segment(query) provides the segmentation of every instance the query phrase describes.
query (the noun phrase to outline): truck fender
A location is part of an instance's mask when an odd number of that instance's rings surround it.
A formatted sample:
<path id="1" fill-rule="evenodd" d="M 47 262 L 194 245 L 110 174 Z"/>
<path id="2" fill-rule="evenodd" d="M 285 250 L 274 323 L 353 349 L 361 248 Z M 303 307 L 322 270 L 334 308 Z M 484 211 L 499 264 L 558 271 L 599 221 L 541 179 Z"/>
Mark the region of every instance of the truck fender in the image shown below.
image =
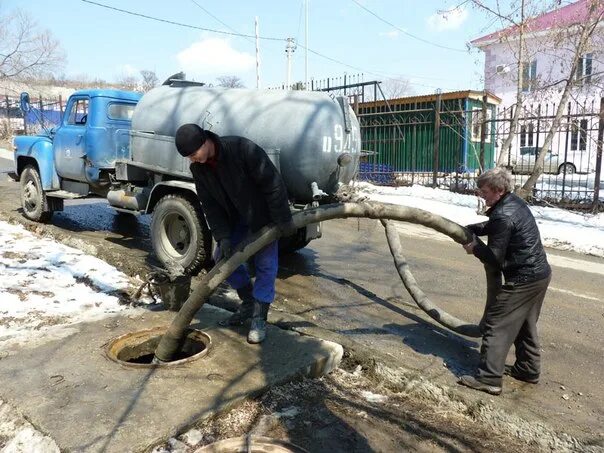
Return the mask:
<path id="1" fill-rule="evenodd" d="M 39 172 L 43 190 L 56 190 L 60 189 L 60 185 L 59 178 L 56 172 L 54 160 L 53 148 L 52 143 L 43 139 L 35 141 L 27 150 L 19 150 L 15 155 L 17 174 L 20 176 L 25 167 L 32 164 L 36 166 Z"/>
<path id="2" fill-rule="evenodd" d="M 146 208 L 145 213 L 148 214 L 152 213 L 157 202 L 165 195 L 176 193 L 181 193 L 189 195 L 197 201 L 197 195 L 195 185 L 193 182 L 171 180 L 169 181 L 163 181 L 158 183 L 152 188 Z"/>

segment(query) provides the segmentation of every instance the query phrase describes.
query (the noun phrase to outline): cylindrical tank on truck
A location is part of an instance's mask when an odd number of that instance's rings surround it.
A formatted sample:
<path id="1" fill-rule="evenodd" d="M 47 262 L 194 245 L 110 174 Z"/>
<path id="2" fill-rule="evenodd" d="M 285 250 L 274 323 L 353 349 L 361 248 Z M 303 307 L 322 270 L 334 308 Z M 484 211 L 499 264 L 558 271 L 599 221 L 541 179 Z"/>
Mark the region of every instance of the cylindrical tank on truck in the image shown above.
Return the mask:
<path id="1" fill-rule="evenodd" d="M 300 209 L 325 200 L 331 200 L 341 185 L 350 182 L 358 167 L 361 146 L 359 123 L 346 98 L 338 98 L 323 92 L 211 88 L 175 82 L 154 89 L 144 95 L 133 112 L 129 154 L 118 160 L 117 174 L 132 175 L 137 172 L 127 171 L 128 166 L 162 175 L 153 187 L 151 193 L 144 197 L 147 201 L 146 212 L 153 212 L 151 231 L 153 246 L 159 259 L 165 264 L 177 262 L 189 272 L 198 271 L 210 257 L 211 238 L 197 198 L 189 169 L 190 162 L 177 153 L 174 143 L 175 131 L 183 124 L 194 123 L 221 136 L 235 135 L 246 137 L 261 146 L 267 153 L 283 177 L 293 209 Z M 305 246 L 310 239 L 321 236 L 317 225 L 316 231 L 300 230 L 298 236 L 289 239 L 286 248 L 295 249 Z M 111 198 L 132 204 L 140 203 L 140 194 L 132 194 L 137 200 L 128 199 L 120 192 Z"/>

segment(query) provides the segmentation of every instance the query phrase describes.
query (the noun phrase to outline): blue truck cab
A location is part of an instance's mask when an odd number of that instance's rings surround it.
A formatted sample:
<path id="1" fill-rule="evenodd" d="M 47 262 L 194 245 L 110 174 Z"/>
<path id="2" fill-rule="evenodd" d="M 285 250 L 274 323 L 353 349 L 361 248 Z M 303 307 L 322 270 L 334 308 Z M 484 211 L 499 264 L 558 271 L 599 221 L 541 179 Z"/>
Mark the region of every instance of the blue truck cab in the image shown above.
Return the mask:
<path id="1" fill-rule="evenodd" d="M 53 211 L 61 210 L 63 199 L 87 196 L 91 194 L 105 196 L 111 184 L 110 175 L 114 172 L 117 159 L 127 153 L 132 113 L 142 94 L 126 91 L 93 89 L 78 91 L 71 95 L 59 126 L 36 136 L 17 136 L 14 140 L 16 172 L 21 182 L 22 190 L 22 204 L 25 216 L 33 220 L 40 221 L 48 220 Z M 22 99 L 22 107 L 27 111 L 27 99 Z"/>

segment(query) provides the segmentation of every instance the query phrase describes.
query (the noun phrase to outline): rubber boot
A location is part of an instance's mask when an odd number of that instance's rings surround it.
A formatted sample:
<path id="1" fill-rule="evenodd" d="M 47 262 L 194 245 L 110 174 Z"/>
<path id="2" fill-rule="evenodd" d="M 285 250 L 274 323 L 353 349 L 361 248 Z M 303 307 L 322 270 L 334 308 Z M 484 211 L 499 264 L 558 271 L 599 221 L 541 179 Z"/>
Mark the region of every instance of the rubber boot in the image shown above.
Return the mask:
<path id="1" fill-rule="evenodd" d="M 230 316 L 227 320 L 221 322 L 220 324 L 224 326 L 240 326 L 244 324 L 246 320 L 250 319 L 253 315 L 254 307 L 253 287 L 251 283 L 237 290 L 238 295 L 242 302 L 237 311 Z"/>
<path id="2" fill-rule="evenodd" d="M 255 301 L 254 306 L 252 320 L 247 339 L 248 343 L 255 344 L 261 343 L 266 338 L 266 323 L 270 306 L 270 304 L 257 301 Z"/>

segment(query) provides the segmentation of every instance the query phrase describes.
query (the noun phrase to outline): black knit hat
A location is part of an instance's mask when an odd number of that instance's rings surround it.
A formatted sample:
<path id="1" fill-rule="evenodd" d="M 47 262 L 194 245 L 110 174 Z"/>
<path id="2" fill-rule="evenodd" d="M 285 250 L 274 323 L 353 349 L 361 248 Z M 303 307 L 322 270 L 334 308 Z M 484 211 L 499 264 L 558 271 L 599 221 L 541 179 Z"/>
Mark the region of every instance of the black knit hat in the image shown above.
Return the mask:
<path id="1" fill-rule="evenodd" d="M 206 132 L 197 124 L 190 123 L 180 126 L 178 129 L 175 136 L 175 144 L 178 151 L 183 157 L 189 156 L 197 151 L 205 142 L 207 138 Z"/>

